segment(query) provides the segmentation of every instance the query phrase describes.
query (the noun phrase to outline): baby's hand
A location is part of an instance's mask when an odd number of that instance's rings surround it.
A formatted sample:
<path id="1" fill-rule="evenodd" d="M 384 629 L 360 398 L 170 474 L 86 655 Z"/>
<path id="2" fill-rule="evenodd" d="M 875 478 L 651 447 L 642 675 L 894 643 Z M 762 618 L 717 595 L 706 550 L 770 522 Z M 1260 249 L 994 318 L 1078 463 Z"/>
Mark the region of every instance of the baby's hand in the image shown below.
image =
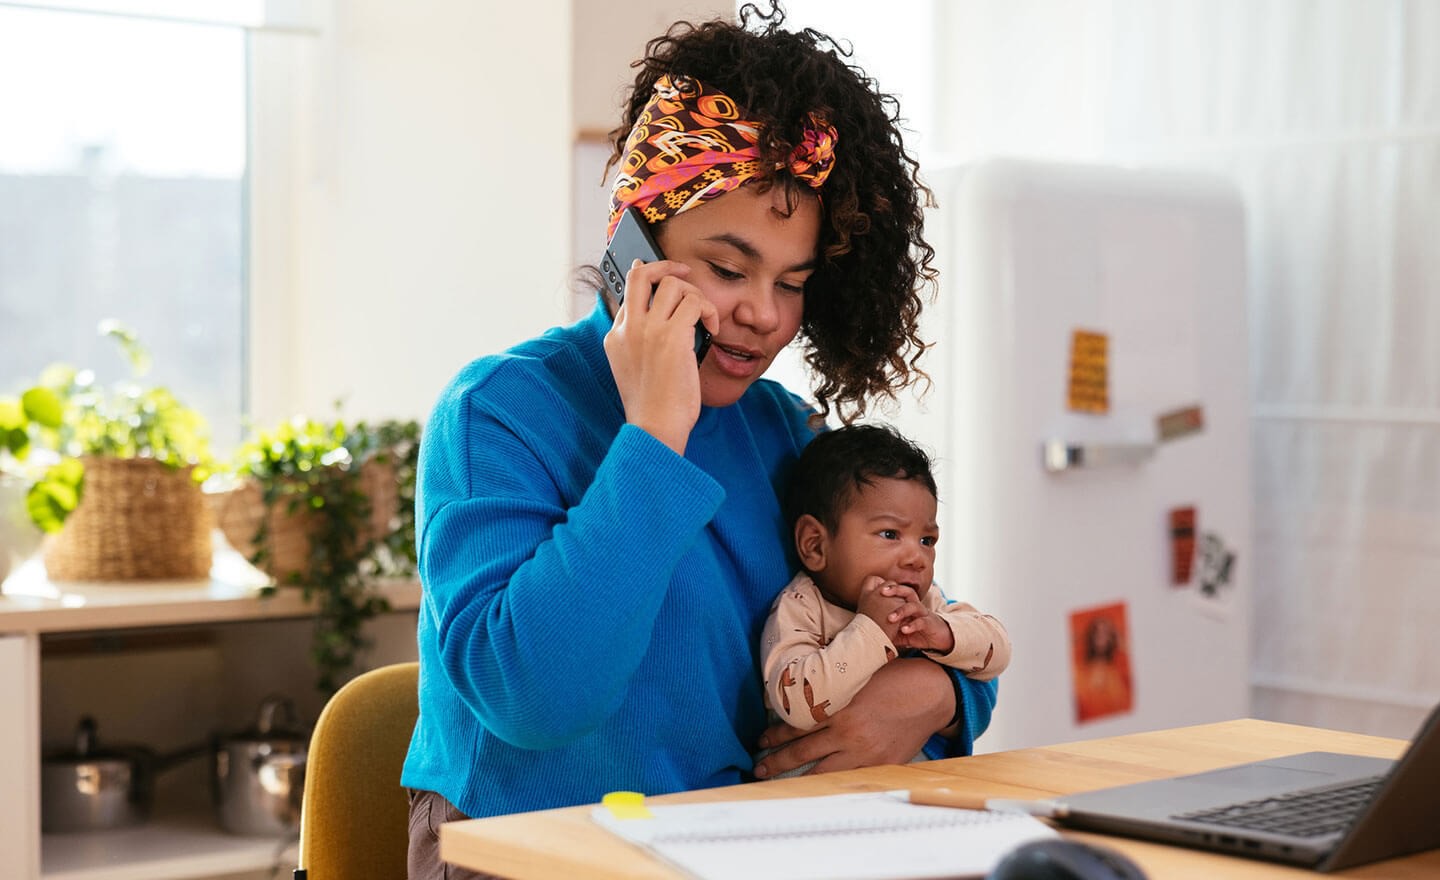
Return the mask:
<path id="1" fill-rule="evenodd" d="M 905 598 L 904 604 L 889 615 L 897 631 L 890 639 L 899 648 L 913 648 L 934 651 L 945 655 L 954 649 L 954 636 L 950 627 L 944 620 L 921 603 L 917 595 L 908 587 L 893 585 L 898 593 Z"/>
<path id="2" fill-rule="evenodd" d="M 899 610 L 905 603 L 905 599 L 893 591 L 904 588 L 877 575 L 871 575 L 863 582 L 857 598 L 856 607 L 857 613 L 867 616 L 879 626 L 893 643 L 898 645 L 899 623 L 890 619 L 893 613 Z"/>

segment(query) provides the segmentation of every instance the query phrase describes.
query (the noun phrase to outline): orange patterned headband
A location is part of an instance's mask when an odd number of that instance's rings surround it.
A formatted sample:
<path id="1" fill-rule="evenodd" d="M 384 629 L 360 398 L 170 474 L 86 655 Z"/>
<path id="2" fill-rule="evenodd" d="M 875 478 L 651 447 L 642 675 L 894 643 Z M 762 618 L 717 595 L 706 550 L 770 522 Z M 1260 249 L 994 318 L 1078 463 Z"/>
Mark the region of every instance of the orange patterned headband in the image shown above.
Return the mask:
<path id="1" fill-rule="evenodd" d="M 694 80 L 666 75 L 655 82 L 655 93 L 641 112 L 627 139 L 625 150 L 612 188 L 608 235 L 612 235 L 625 208 L 637 205 L 651 225 L 738 187 L 759 174 L 759 126 L 740 117 L 740 109 L 731 98 Z M 787 165 L 792 175 L 818 190 L 833 169 L 837 132 L 820 114 L 810 113 L 801 143 L 792 151 Z"/>

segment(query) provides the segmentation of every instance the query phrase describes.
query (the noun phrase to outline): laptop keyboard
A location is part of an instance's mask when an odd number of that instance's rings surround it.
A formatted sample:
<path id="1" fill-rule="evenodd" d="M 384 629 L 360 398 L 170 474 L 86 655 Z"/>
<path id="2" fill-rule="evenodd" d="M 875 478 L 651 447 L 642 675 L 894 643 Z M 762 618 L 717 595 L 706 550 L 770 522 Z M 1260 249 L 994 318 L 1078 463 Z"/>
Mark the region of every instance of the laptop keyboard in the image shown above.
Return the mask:
<path id="1" fill-rule="evenodd" d="M 1345 830 L 1359 812 L 1370 802 L 1384 777 L 1377 776 L 1341 786 L 1313 789 L 1211 809 L 1178 815 L 1173 818 L 1266 832 L 1311 838 Z"/>

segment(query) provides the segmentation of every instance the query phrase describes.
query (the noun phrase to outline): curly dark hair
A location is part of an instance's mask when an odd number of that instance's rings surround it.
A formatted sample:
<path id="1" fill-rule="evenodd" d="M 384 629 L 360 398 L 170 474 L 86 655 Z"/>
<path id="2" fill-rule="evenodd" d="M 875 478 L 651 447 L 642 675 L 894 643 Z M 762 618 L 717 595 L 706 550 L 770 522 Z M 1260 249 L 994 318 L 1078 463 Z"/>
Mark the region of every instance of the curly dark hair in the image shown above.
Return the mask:
<path id="1" fill-rule="evenodd" d="M 653 92 L 654 83 L 665 74 L 690 77 L 727 94 L 761 127 L 759 187 L 783 186 L 791 207 L 809 187 L 793 179 L 784 160 L 803 137 L 802 126 L 811 110 L 822 113 L 838 132 L 835 164 L 821 192 L 820 262 L 806 284 L 802 328 L 806 363 L 821 381 L 814 392 L 822 421 L 833 407 L 846 424 L 863 415 L 873 397 L 896 399 L 898 391 L 927 375 L 916 365 L 928 346 L 919 336 L 920 292 L 935 285 L 934 250 L 923 238 L 923 209 L 934 205 L 933 194 L 918 178 L 918 164 L 904 148 L 897 99 L 880 91 L 862 69 L 848 62 L 852 50 L 814 29 L 783 31 L 784 12 L 774 0 L 767 12 L 750 3 L 739 11 L 738 21 L 678 22 L 647 45 L 618 127 L 608 133 L 614 147 L 605 173 L 622 157 L 627 136 Z"/>
<path id="2" fill-rule="evenodd" d="M 938 494 L 930 458 L 925 451 L 890 426 L 877 424 L 851 424 L 818 434 L 804 449 L 788 476 L 782 507 L 786 522 L 792 526 L 803 515 L 810 514 L 832 531 L 838 528 L 840 517 L 855 492 L 881 478 L 893 478 L 920 482 L 934 495 Z"/>

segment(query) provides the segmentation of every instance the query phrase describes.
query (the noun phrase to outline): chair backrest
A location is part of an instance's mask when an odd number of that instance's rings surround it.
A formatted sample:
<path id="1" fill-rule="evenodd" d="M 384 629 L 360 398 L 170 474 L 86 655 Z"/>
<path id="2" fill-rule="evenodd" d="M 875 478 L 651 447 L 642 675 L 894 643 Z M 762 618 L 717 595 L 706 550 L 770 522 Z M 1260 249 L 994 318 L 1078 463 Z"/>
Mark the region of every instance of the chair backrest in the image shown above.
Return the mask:
<path id="1" fill-rule="evenodd" d="M 406 878 L 408 841 L 408 798 L 400 783 L 401 770 L 418 714 L 418 662 L 392 664 L 360 674 L 337 691 L 324 706 L 313 732 L 306 761 L 298 862 L 308 880 L 352 880 L 356 878 Z"/>

